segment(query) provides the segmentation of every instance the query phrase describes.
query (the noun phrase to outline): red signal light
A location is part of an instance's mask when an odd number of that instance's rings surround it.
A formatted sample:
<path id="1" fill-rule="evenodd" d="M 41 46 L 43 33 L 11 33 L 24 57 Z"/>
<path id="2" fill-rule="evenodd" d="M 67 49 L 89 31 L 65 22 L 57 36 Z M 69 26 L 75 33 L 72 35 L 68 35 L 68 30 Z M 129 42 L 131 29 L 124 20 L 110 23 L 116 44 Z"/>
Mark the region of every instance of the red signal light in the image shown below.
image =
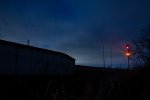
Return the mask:
<path id="1" fill-rule="evenodd" d="M 129 45 L 127 43 L 126 48 L 129 49 Z"/>

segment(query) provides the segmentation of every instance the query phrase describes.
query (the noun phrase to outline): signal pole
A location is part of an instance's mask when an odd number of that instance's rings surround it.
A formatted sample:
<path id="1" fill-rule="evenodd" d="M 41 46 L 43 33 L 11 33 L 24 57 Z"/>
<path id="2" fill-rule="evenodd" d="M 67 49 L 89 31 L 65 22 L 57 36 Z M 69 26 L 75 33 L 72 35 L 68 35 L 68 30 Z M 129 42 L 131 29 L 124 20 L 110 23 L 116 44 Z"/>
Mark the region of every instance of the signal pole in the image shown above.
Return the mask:
<path id="1" fill-rule="evenodd" d="M 128 57 L 128 67 L 130 70 L 130 67 L 129 56 Z"/>
<path id="2" fill-rule="evenodd" d="M 131 52 L 130 47 L 127 43 L 126 48 L 127 49 L 126 53 L 128 64 L 128 68 L 131 69 L 130 66 L 130 62 Z"/>

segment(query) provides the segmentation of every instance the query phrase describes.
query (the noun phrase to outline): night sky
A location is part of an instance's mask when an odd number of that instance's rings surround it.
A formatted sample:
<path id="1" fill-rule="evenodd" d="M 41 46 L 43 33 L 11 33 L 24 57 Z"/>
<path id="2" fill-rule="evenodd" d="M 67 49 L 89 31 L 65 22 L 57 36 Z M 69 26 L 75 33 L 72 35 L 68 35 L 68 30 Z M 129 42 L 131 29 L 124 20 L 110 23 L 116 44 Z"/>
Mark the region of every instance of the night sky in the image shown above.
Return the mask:
<path id="1" fill-rule="evenodd" d="M 140 34 L 140 30 L 150 25 L 150 0 L 0 0 L 0 37 L 1 39 L 15 42 L 23 44 L 28 43 L 25 41 L 30 40 L 30 45 L 33 46 L 63 52 L 71 56 L 76 59 L 76 64 L 86 65 L 93 66 L 103 66 L 102 46 L 104 45 L 105 50 L 106 66 L 110 66 L 111 62 L 110 57 L 111 45 L 112 47 L 112 51 L 113 67 L 125 67 L 127 64 L 127 59 L 123 56 L 124 45 L 128 43 L 130 44 L 131 40 Z"/>

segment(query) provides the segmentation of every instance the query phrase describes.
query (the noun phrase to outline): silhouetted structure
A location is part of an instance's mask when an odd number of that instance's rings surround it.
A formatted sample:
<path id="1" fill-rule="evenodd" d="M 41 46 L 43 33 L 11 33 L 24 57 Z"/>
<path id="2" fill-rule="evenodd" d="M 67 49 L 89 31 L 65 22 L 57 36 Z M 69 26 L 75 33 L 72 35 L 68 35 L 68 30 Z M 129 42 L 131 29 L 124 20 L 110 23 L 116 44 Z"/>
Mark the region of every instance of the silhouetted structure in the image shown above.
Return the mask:
<path id="1" fill-rule="evenodd" d="M 49 50 L 44 49 L 31 46 L 15 43 L 2 40 L 0 40 L 0 74 L 17 74 L 22 75 L 27 74 L 35 75 L 40 74 L 38 75 L 49 74 L 69 74 L 73 72 L 74 67 L 75 63 L 75 59 L 63 53 Z"/>

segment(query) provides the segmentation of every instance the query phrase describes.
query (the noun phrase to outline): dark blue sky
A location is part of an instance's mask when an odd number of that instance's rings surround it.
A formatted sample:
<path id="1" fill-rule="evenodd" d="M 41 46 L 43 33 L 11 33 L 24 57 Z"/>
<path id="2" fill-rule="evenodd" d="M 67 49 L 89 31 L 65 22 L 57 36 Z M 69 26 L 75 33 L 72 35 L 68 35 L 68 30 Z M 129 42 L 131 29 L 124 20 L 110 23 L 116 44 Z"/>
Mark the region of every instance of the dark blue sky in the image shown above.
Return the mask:
<path id="1" fill-rule="evenodd" d="M 123 48 L 126 43 L 130 43 L 131 39 L 137 37 L 141 29 L 145 28 L 150 22 L 150 0 L 0 0 L 0 26 L 1 38 L 7 40 L 21 43 L 25 45 L 27 40 L 30 40 L 30 45 L 43 48 L 59 51 L 68 54 L 76 59 L 76 64 L 99 66 L 103 66 L 102 59 L 102 46 L 105 45 L 106 66 L 110 66 L 110 48 L 112 44 L 113 60 L 113 66 L 126 66 L 127 62 L 125 56 L 124 58 L 122 51 L 125 49 Z"/>

